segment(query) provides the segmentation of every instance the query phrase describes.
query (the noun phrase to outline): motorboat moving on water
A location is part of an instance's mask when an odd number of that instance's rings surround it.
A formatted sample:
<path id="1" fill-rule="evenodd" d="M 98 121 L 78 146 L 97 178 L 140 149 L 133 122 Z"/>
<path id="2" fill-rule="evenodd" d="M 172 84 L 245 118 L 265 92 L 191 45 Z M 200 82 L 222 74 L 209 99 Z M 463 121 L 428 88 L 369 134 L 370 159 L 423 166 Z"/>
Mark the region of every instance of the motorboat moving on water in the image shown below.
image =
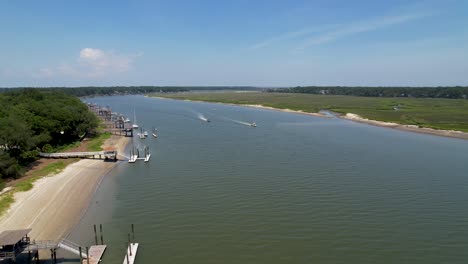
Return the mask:
<path id="1" fill-rule="evenodd" d="M 254 122 L 249 125 L 252 127 L 257 127 L 256 123 Z"/>
<path id="2" fill-rule="evenodd" d="M 153 128 L 152 136 L 156 138 L 158 137 L 157 133 L 157 129 L 155 128 Z"/>

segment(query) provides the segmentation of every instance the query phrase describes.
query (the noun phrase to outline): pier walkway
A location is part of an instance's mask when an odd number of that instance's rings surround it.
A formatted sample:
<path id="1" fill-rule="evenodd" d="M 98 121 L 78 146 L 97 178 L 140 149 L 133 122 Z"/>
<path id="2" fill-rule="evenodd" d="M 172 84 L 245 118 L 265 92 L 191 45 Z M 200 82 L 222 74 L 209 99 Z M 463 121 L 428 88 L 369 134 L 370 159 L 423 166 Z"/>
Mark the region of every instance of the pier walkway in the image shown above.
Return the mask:
<path id="1" fill-rule="evenodd" d="M 106 160 L 117 160 L 118 155 L 117 151 L 99 151 L 97 152 L 75 152 L 53 153 L 46 153 L 40 152 L 39 155 L 40 157 L 49 158 L 90 158 L 94 159 L 97 158 L 101 159 L 103 158 Z"/>
<path id="2" fill-rule="evenodd" d="M 29 245 L 25 247 L 24 251 L 29 251 L 33 252 L 35 251 L 48 249 L 53 250 L 59 249 L 59 248 L 67 251 L 77 256 L 80 256 L 84 258 L 87 258 L 87 254 L 85 250 L 85 248 L 83 248 L 77 244 L 65 239 L 58 241 L 60 242 L 49 240 L 31 241 Z"/>

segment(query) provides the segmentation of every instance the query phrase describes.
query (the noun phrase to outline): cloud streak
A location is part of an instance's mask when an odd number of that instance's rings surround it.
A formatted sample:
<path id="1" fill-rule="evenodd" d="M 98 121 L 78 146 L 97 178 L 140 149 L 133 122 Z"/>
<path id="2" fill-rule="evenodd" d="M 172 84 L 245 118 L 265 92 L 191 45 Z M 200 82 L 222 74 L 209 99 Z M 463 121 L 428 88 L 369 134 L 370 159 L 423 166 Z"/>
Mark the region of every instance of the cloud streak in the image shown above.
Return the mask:
<path id="1" fill-rule="evenodd" d="M 344 26 L 335 30 L 329 31 L 323 34 L 309 38 L 303 41 L 301 45 L 296 48 L 296 50 L 303 50 L 311 46 L 324 44 L 331 42 L 350 36 L 358 34 L 377 30 L 391 26 L 405 23 L 422 18 L 428 15 L 425 14 L 405 14 L 407 15 L 391 16 L 384 17 L 377 19 L 368 21 L 353 23 L 347 26 Z"/>
<path id="2" fill-rule="evenodd" d="M 402 24 L 428 16 L 430 14 L 416 13 L 412 13 L 410 14 L 406 14 L 391 16 L 386 16 L 370 20 L 344 24 L 334 24 L 326 25 L 289 32 L 259 42 L 249 47 L 252 50 L 257 50 L 282 42 L 294 39 L 298 39 L 299 45 L 293 50 L 300 51 L 315 45 L 320 45 L 336 41 L 340 39 L 354 35 L 378 30 L 395 25 Z"/>
<path id="3" fill-rule="evenodd" d="M 279 42 L 285 41 L 297 38 L 315 33 L 323 32 L 337 27 L 337 25 L 325 25 L 321 27 L 311 28 L 310 28 L 297 31 L 289 32 L 264 40 L 253 45 L 249 47 L 250 49 L 254 50 L 263 48 Z"/>

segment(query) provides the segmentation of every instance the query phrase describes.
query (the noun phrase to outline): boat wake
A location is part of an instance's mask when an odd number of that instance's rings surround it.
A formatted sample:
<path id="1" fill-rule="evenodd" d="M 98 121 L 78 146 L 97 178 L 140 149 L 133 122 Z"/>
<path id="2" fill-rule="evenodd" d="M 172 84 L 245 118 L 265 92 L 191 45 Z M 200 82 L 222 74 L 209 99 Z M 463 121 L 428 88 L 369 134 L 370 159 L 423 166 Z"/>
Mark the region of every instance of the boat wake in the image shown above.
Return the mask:
<path id="1" fill-rule="evenodd" d="M 238 120 L 227 118 L 226 119 L 228 120 L 238 124 L 249 126 L 256 127 L 256 123 L 251 123 L 245 122 Z"/>
<path id="2" fill-rule="evenodd" d="M 198 112 L 193 111 L 197 116 L 197 118 L 201 120 L 206 122 L 210 122 L 211 121 L 202 114 Z"/>

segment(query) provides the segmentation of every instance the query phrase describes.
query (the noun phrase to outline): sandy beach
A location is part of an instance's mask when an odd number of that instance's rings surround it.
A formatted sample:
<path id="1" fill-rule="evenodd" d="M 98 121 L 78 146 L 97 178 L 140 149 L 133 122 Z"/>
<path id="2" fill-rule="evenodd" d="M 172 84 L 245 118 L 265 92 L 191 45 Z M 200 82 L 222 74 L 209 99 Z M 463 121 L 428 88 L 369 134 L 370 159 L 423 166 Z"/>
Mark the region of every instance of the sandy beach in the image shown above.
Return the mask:
<path id="1" fill-rule="evenodd" d="M 440 136 L 457 138 L 464 139 L 468 139 L 468 133 L 463 132 L 459 131 L 449 130 L 438 130 L 436 129 L 419 127 L 414 125 L 405 125 L 396 123 L 373 120 L 367 119 L 360 116 L 356 114 L 350 113 L 345 114 L 338 117 L 356 122 L 368 124 L 376 126 L 385 127 L 406 131 Z"/>
<path id="2" fill-rule="evenodd" d="M 10 229 L 19 229 L 32 228 L 30 235 L 32 239 L 43 240 L 58 240 L 67 236 L 73 227 L 78 223 L 88 207 L 92 197 L 104 176 L 110 172 L 121 161 L 115 162 L 104 162 L 103 160 L 83 159 L 66 167 L 62 172 L 50 177 L 44 177 L 35 182 L 32 189 L 26 192 L 19 192 L 14 194 L 15 201 L 9 209 L 0 219 L 0 232 Z M 126 145 L 131 139 L 117 136 L 113 136 L 106 141 L 103 147 L 113 147 L 117 149 L 119 153 L 123 153 Z"/>

